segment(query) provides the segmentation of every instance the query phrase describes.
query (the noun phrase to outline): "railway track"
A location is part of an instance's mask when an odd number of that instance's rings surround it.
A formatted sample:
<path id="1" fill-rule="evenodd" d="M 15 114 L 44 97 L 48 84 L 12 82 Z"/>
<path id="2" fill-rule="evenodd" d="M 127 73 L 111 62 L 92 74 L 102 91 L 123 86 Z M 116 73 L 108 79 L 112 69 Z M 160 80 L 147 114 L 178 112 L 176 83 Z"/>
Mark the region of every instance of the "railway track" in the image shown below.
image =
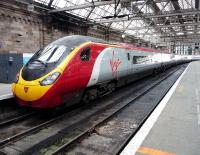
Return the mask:
<path id="1" fill-rule="evenodd" d="M 120 111 L 119 108 L 126 107 L 121 101 L 135 91 L 135 95 L 137 95 L 137 98 L 142 95 L 141 92 L 137 92 L 138 90 L 147 85 L 147 83 L 155 81 L 160 77 L 158 75 L 157 78 L 153 78 L 145 83 L 136 85 L 136 87 L 134 90 L 130 91 L 130 87 L 127 91 L 126 95 L 123 95 L 123 97 L 113 100 L 112 97 L 111 97 L 110 101 L 107 102 L 103 104 L 91 105 L 81 108 L 75 110 L 70 113 L 64 114 L 40 124 L 12 136 L 8 137 L 0 142 L 0 145 L 2 152 L 10 152 L 8 151 L 4 151 L 9 149 L 10 142 L 12 142 L 12 146 L 22 139 L 29 137 L 33 138 L 32 135 L 35 134 L 34 136 L 37 137 L 37 132 L 38 134 L 41 132 L 41 137 L 44 136 L 44 139 L 39 142 L 29 147 L 23 147 L 26 148 L 19 153 L 20 154 L 40 154 L 38 153 L 44 154 L 40 152 L 37 151 L 49 146 L 48 147 L 55 143 L 59 137 L 60 133 L 63 134 L 62 132 L 64 131 L 68 131 L 72 132 L 73 137 L 72 135 L 71 139 L 69 138 L 70 141 L 55 151 L 55 147 L 54 149 L 54 153 L 50 152 L 53 154 L 57 154 L 67 149 L 73 145 L 79 140 L 88 135 L 96 131 L 97 127 L 101 124 L 103 124 L 112 117 L 115 112 L 114 116 L 115 115 Z M 52 131 L 52 135 L 48 134 L 50 135 L 46 137 L 42 134 L 41 129 L 46 129 L 48 131 Z M 73 135 L 73 131 L 69 129 L 76 129 L 81 126 L 85 126 L 85 129 L 76 133 Z M 95 115 L 98 116 L 99 121 L 93 125 L 91 126 L 91 122 L 94 124 L 95 120 Z M 112 109 L 112 114 L 109 113 L 111 112 L 104 112 L 108 109 Z M 96 108 L 96 112 L 92 112 L 91 108 Z M 145 92 L 148 92 L 150 88 L 146 88 Z M 170 75 L 174 73 L 176 71 L 171 71 Z M 110 96 L 115 96 L 116 93 L 109 95 Z M 100 99 L 102 103 L 104 102 L 104 99 Z M 78 117 L 80 117 L 81 118 L 77 118 L 77 114 L 78 112 Z M 117 105 L 116 102 L 120 102 Z M 91 109 L 86 109 L 89 107 Z M 115 110 L 113 112 L 113 109 L 117 109 Z M 104 119 L 102 115 L 106 116 L 104 117 Z M 52 130 L 53 127 L 55 131 Z M 45 145 L 40 145 L 40 144 L 44 144 Z M 63 120 L 65 120 L 64 124 Z M 58 123 L 60 120 L 60 124 Z M 136 100 L 136 98 L 133 99 Z M 80 113 L 83 112 L 83 114 Z M 85 114 L 87 113 L 88 115 Z M 54 127 L 56 126 L 57 128 Z"/>
<path id="2" fill-rule="evenodd" d="M 35 112 L 34 113 L 32 109 L 30 112 L 30 110 L 26 108 L 22 108 L 18 106 L 19 105 L 15 102 L 14 98 L 10 98 L 12 99 L 1 100 L 0 103 L 0 114 L 1 112 L 0 119 L 0 129 L 6 126 L 12 125 L 13 124 L 24 120 L 32 116 Z"/>
<path id="3" fill-rule="evenodd" d="M 6 119 L 13 118 L 20 113 L 17 113 L 22 111 L 20 110 L 15 102 L 15 100 L 13 98 L 11 99 L 0 100 L 0 114 L 1 112 L 0 118 L 0 122 L 4 121 Z"/>
<path id="4" fill-rule="evenodd" d="M 0 129 L 4 127 L 12 124 L 13 125 L 15 123 L 19 123 L 17 122 L 22 121 L 35 115 L 36 113 L 37 112 L 33 112 L 31 113 L 23 114 L 18 116 L 14 118 L 13 118 L 0 122 Z"/>
<path id="5" fill-rule="evenodd" d="M 6 120 L 2 122 L 0 122 L 0 147 L 1 147 L 15 140 L 19 139 L 32 133 L 40 130 L 43 128 L 48 126 L 57 121 L 61 118 L 65 116 L 65 112 L 66 112 L 72 109 L 66 110 L 64 109 L 61 114 L 57 114 L 54 118 L 54 115 L 45 117 L 45 115 L 43 118 L 43 113 L 35 112 L 28 113 L 20 115 L 17 117 Z M 72 107 L 70 108 L 75 108 L 73 107 Z M 49 113 L 48 113 L 46 114 L 51 114 Z M 6 135 L 5 133 L 6 131 Z"/>

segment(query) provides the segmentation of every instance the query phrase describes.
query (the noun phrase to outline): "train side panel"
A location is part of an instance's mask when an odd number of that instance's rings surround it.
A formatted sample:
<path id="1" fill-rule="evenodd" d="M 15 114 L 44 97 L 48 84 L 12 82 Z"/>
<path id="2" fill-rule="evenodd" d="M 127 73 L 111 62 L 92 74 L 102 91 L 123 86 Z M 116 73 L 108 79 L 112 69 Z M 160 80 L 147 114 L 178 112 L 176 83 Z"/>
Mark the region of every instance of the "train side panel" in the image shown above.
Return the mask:
<path id="1" fill-rule="evenodd" d="M 153 73 L 154 70 L 165 66 L 167 67 L 171 67 L 174 63 L 175 65 L 175 61 L 171 61 L 171 55 L 169 54 L 165 54 L 150 52 L 134 51 L 126 49 L 109 47 L 109 48 L 104 49 L 98 56 L 95 61 L 90 79 L 87 85 L 87 87 L 88 87 L 100 84 L 107 83 L 114 80 L 119 82 L 124 81 L 125 83 L 133 81 Z"/>

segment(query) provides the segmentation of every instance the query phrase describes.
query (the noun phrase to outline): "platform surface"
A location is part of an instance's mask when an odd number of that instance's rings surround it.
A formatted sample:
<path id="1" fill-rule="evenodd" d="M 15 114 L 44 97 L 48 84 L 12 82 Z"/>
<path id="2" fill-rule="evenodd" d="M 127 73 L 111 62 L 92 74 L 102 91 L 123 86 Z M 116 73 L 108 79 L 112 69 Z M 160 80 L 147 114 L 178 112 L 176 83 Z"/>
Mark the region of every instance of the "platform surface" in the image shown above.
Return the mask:
<path id="1" fill-rule="evenodd" d="M 8 84 L 0 83 L 0 100 L 9 99 L 7 98 L 12 98 L 13 96 L 11 89 L 11 84 Z"/>
<path id="2" fill-rule="evenodd" d="M 191 62 L 187 68 L 185 72 L 180 79 L 180 80 L 169 99 L 164 108 L 146 137 L 139 146 L 136 150 L 136 154 L 133 150 L 134 143 L 131 147 L 131 141 L 127 146 L 122 154 L 125 155 L 133 155 L 134 153 L 137 155 L 200 155 L 200 60 L 195 62 Z M 137 141 L 133 142 L 137 144 Z"/>

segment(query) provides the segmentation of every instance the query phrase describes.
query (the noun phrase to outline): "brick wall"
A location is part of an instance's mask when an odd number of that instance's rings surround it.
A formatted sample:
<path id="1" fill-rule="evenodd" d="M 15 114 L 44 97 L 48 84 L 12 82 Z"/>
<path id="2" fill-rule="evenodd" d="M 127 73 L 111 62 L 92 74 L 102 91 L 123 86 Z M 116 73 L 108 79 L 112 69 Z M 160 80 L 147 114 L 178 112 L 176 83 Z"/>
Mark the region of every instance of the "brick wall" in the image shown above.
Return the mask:
<path id="1" fill-rule="evenodd" d="M 19 53 L 30 52 L 34 52 L 34 51 L 42 46 L 41 41 L 41 21 L 39 18 L 39 14 L 32 14 L 31 16 L 29 12 L 25 12 L 18 7 L 14 5 L 9 5 L 9 1 L 0 1 L 0 48 L 0 52 L 6 52 L 10 51 Z"/>

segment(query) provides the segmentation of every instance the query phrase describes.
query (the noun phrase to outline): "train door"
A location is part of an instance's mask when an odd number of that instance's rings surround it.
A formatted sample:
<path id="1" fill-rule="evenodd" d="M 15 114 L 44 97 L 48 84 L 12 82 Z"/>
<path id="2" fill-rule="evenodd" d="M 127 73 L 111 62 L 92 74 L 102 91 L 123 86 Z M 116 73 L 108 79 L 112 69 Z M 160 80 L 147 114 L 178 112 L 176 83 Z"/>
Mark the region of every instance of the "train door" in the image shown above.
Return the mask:
<path id="1" fill-rule="evenodd" d="M 79 102 L 78 97 L 79 97 L 78 94 L 78 90 L 79 90 L 77 81 L 79 80 L 79 62 L 78 57 L 74 56 L 76 57 L 72 58 L 64 72 L 64 76 L 65 76 L 63 80 L 63 84 L 64 88 L 62 97 L 63 101 L 68 101 L 68 104 L 66 105 L 71 105 L 77 102 L 78 100 Z"/>
<path id="2" fill-rule="evenodd" d="M 84 89 L 86 87 L 92 73 L 93 64 L 92 63 L 93 59 L 92 61 L 91 51 L 91 47 L 88 46 L 88 47 L 83 48 L 81 52 L 80 51 L 79 64 L 80 62 L 79 67 L 79 81 L 80 87 Z"/>
<path id="3" fill-rule="evenodd" d="M 130 51 L 125 52 L 127 53 L 127 62 L 126 60 L 127 64 L 127 82 L 131 82 L 131 78 L 132 66 L 132 56 Z"/>

